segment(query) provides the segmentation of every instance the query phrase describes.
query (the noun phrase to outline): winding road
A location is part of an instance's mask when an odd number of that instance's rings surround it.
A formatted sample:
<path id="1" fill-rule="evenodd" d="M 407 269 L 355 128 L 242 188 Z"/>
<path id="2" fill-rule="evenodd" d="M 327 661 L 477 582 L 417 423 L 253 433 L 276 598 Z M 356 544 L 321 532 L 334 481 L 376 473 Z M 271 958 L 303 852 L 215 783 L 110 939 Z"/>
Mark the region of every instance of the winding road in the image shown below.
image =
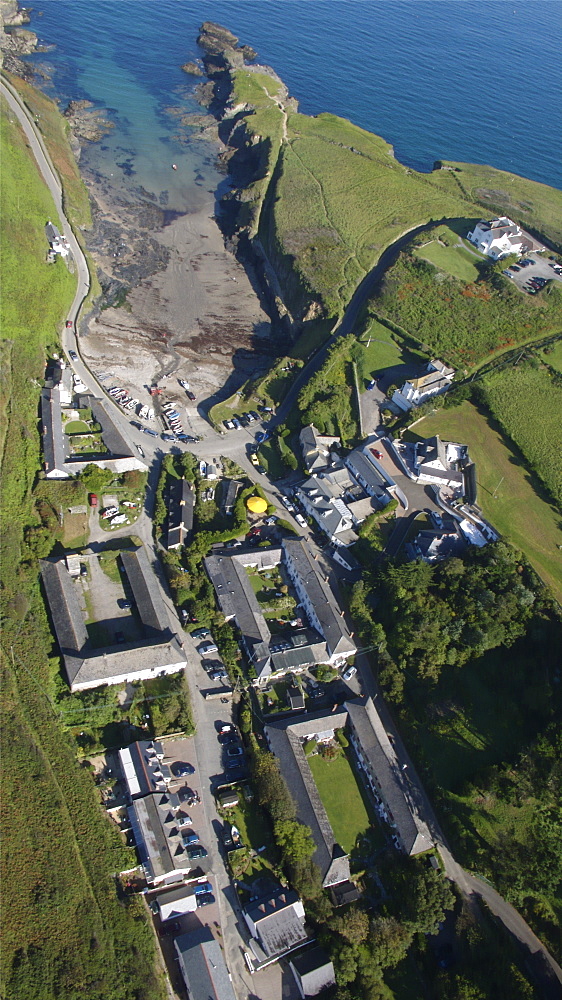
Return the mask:
<path id="1" fill-rule="evenodd" d="M 431 804 L 415 771 L 388 709 L 383 700 L 365 655 L 360 653 L 356 660 L 364 691 L 374 698 L 388 732 L 392 733 L 400 764 L 407 767 L 413 797 L 428 822 L 448 875 L 467 899 L 479 897 L 522 948 L 529 970 L 539 984 L 545 1000 L 559 1000 L 562 993 L 562 970 L 518 912 L 490 885 L 464 870 L 455 860 L 442 833 Z M 64 213 L 61 185 L 48 152 L 28 110 L 16 91 L 5 78 L 0 78 L 0 91 L 20 123 L 57 209 L 61 230 L 70 246 L 77 270 L 77 289 L 67 317 L 73 327 L 63 329 L 62 340 L 64 351 L 78 351 L 75 328 L 81 307 L 90 289 L 90 277 L 87 261 Z M 407 231 L 382 254 L 377 264 L 361 282 L 330 338 L 303 367 L 271 423 L 281 423 L 294 405 L 302 386 L 321 366 L 329 349 L 336 340 L 352 331 L 362 308 L 372 293 L 385 270 L 394 262 L 400 251 L 415 235 L 439 224 L 434 221 Z M 131 427 L 123 412 L 103 390 L 81 358 L 72 362 L 72 366 L 94 396 L 112 401 L 116 421 L 126 440 L 138 449 L 140 444 L 147 455 L 149 467 L 149 494 L 153 493 L 163 452 L 159 444 Z M 254 480 L 257 474 L 247 457 L 247 445 L 254 440 L 254 431 L 226 437 L 209 428 L 204 439 L 186 447 L 202 458 L 220 454 L 232 457 Z M 227 916 L 228 949 L 235 965 L 243 969 L 239 953 L 235 958 L 237 933 L 235 927 L 237 916 L 232 910 Z M 150 519 L 145 514 L 137 529 L 158 564 Z M 262 476 L 259 481 L 286 520 L 290 515 L 279 505 L 279 495 Z M 160 571 L 161 581 L 173 619 L 177 617 Z M 313 538 L 308 535 L 309 544 L 314 547 Z M 148 495 L 147 504 L 152 502 L 154 496 Z"/>

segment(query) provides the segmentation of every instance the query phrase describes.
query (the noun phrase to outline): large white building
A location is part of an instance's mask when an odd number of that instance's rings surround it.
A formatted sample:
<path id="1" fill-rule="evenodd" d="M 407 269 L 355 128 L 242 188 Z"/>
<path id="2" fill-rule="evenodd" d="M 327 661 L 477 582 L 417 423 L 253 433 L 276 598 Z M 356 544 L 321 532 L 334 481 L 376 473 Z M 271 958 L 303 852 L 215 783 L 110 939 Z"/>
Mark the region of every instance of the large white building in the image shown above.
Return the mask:
<path id="1" fill-rule="evenodd" d="M 456 371 L 438 360 L 433 360 L 428 363 L 426 370 L 419 377 L 407 380 L 401 388 L 395 390 L 392 397 L 392 402 L 398 406 L 402 411 L 408 411 L 415 407 L 420 406 L 435 395 L 441 394 L 447 391 L 450 387 Z"/>
<path id="2" fill-rule="evenodd" d="M 489 221 L 480 220 L 471 232 L 467 233 L 467 238 L 483 253 L 495 260 L 499 260 L 512 254 L 520 255 L 532 251 L 540 253 L 546 248 L 535 240 L 508 217 L 499 217 Z"/>

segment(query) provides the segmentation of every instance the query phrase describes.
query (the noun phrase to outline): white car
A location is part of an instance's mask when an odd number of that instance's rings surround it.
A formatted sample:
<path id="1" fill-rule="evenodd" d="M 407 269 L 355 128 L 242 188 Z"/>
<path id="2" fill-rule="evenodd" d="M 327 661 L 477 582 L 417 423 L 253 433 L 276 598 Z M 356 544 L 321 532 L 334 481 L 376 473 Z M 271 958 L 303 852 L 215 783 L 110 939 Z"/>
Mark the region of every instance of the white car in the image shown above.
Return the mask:
<path id="1" fill-rule="evenodd" d="M 281 502 L 289 512 L 293 512 L 295 508 L 294 507 L 290 500 L 287 496 L 281 495 L 280 500 Z"/>
<path id="2" fill-rule="evenodd" d="M 343 679 L 347 681 L 351 680 L 353 676 L 357 673 L 357 667 L 351 664 L 343 674 Z"/>
<path id="3" fill-rule="evenodd" d="M 128 520 L 126 514 L 122 514 L 112 518 L 110 522 L 111 525 L 116 525 L 124 523 Z"/>
<path id="4" fill-rule="evenodd" d="M 296 513 L 295 515 L 295 519 L 299 525 L 306 528 L 307 527 L 307 523 L 305 518 L 304 517 L 301 513 Z"/>

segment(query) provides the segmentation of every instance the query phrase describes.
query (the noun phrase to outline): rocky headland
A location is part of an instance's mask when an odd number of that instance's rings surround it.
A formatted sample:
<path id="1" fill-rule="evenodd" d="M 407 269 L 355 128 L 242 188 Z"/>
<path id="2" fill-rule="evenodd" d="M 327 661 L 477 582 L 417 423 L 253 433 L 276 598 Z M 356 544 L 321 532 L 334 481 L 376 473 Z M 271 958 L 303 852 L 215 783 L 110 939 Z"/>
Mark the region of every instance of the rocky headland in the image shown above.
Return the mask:
<path id="1" fill-rule="evenodd" d="M 87 100 L 72 100 L 64 111 L 64 116 L 68 121 L 72 134 L 80 142 L 98 142 L 114 128 L 114 124 L 105 116 L 105 111 L 98 109 L 94 109 L 94 104 Z"/>

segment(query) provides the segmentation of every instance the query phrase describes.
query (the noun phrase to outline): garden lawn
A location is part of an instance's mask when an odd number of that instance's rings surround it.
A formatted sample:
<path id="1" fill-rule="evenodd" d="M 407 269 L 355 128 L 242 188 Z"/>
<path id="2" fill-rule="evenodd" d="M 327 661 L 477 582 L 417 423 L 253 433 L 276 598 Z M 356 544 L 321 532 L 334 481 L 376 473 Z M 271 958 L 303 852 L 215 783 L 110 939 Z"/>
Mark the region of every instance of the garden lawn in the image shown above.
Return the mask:
<path id="1" fill-rule="evenodd" d="M 318 755 L 307 759 L 322 802 L 333 830 L 336 840 L 348 854 L 354 849 L 360 836 L 366 833 L 372 824 L 359 786 L 348 758 L 342 754 L 332 761 Z"/>
<path id="2" fill-rule="evenodd" d="M 395 339 L 389 328 L 375 319 L 371 319 L 365 331 L 357 341 L 363 347 L 362 368 L 367 378 L 382 372 L 386 369 L 400 365 L 422 364 L 428 360 L 428 356 L 421 352 L 410 350 Z"/>
<path id="3" fill-rule="evenodd" d="M 469 402 L 464 402 L 460 407 L 440 410 L 436 415 L 425 418 L 408 436 L 418 439 L 439 434 L 444 439 L 468 444 L 471 458 L 476 464 L 478 488 L 478 502 L 484 514 L 506 539 L 522 550 L 540 576 L 551 588 L 557 600 L 562 603 L 562 556 L 558 546 L 562 545 L 562 532 L 559 512 L 539 495 L 533 487 L 527 471 L 502 434 L 491 427 L 486 417 Z"/>
<path id="4" fill-rule="evenodd" d="M 476 280 L 479 274 L 474 258 L 469 251 L 461 247 L 451 246 L 444 246 L 435 240 L 433 242 L 416 250 L 415 255 L 428 260 L 441 270 L 468 283 Z"/>
<path id="5" fill-rule="evenodd" d="M 258 453 L 259 460 L 266 470 L 270 478 L 274 480 L 281 479 L 287 474 L 287 470 L 280 457 L 276 446 L 273 441 L 268 441 L 260 445 Z"/>

